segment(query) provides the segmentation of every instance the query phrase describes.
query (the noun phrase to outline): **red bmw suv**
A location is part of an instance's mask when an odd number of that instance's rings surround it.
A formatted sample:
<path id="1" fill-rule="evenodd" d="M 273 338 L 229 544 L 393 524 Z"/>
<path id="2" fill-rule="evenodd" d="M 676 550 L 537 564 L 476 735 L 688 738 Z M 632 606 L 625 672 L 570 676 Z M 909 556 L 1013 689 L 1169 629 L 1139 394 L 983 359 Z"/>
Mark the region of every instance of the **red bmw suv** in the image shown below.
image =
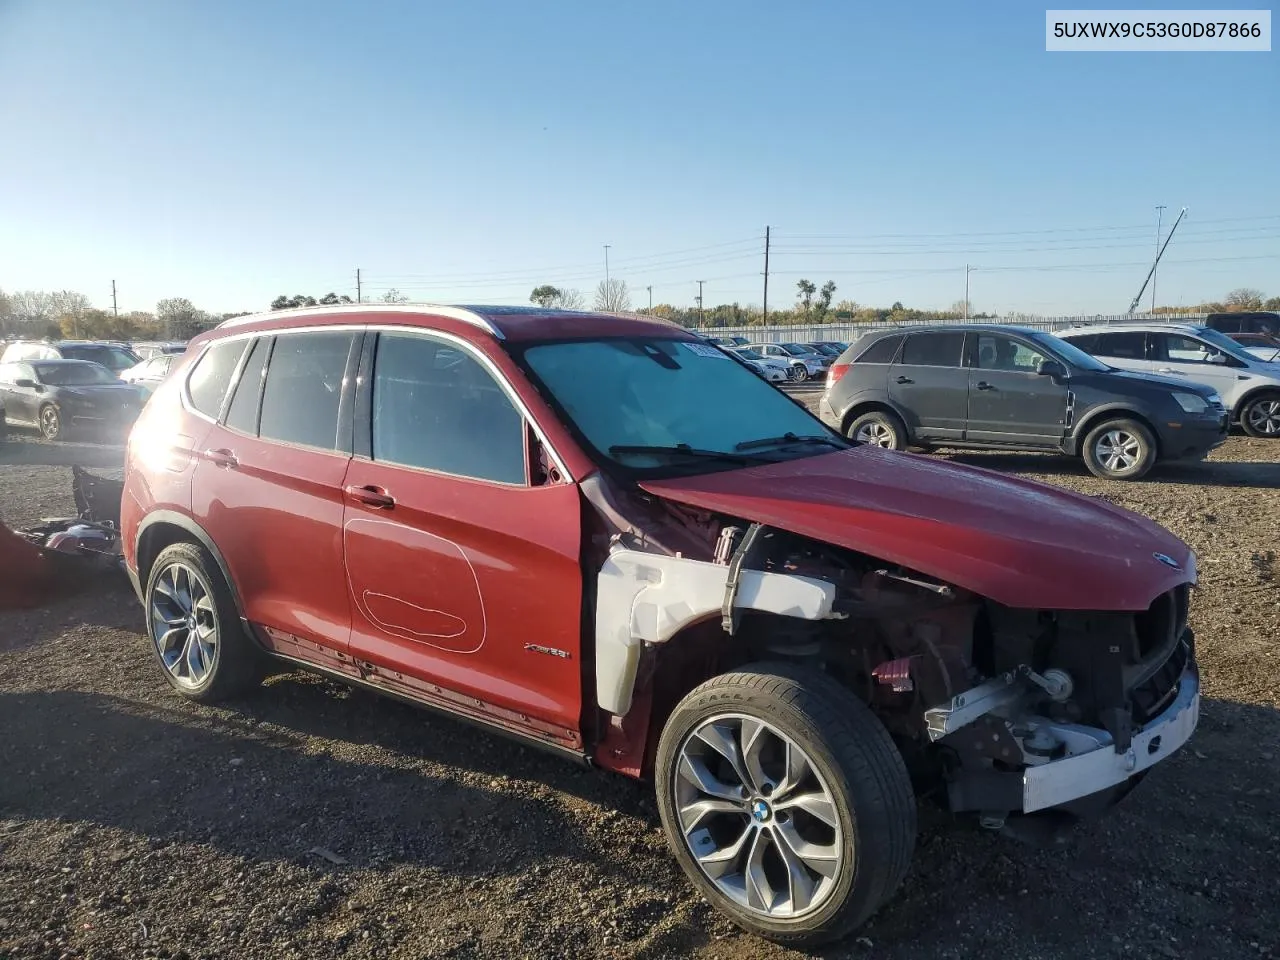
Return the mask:
<path id="1" fill-rule="evenodd" d="M 468 719 L 603 769 L 652 780 L 674 854 L 697 889 L 744 928 L 784 942 L 810 944 L 851 932 L 891 896 L 909 868 L 916 828 L 916 792 L 928 792 L 996 829 L 1067 818 L 1107 806 L 1189 739 L 1198 720 L 1199 682 L 1187 612 L 1196 559 L 1185 545 L 1153 522 L 1082 495 L 912 454 L 852 445 L 736 358 L 678 327 L 654 320 L 522 308 L 348 305 L 237 318 L 194 340 L 175 373 L 158 388 L 130 436 L 122 514 L 125 551 L 160 670 L 179 694 L 204 702 L 244 693 L 280 663 L 304 666 Z"/>

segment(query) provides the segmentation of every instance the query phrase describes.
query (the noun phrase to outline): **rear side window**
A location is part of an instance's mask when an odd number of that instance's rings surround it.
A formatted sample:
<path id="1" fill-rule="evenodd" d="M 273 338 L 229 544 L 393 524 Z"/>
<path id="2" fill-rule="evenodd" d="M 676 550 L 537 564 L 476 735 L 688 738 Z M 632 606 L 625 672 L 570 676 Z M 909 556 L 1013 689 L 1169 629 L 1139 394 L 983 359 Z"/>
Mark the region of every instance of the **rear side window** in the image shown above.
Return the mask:
<path id="1" fill-rule="evenodd" d="M 259 338 L 254 340 L 228 410 L 225 423 L 230 428 L 252 435 L 258 433 L 258 407 L 262 386 L 262 382 L 269 342 L 268 338 Z"/>
<path id="2" fill-rule="evenodd" d="M 1241 332 L 1243 324 L 1241 319 L 1237 317 L 1219 316 L 1213 316 L 1209 318 L 1208 325 L 1214 329 L 1227 333 Z"/>
<path id="3" fill-rule="evenodd" d="M 245 347 L 244 340 L 218 342 L 208 348 L 196 363 L 189 377 L 187 386 L 191 404 L 197 411 L 211 418 L 217 418 L 235 370 Z"/>
<path id="4" fill-rule="evenodd" d="M 907 337 L 900 364 L 908 365 L 961 367 L 961 356 L 964 340 L 964 332 L 939 332 L 933 333 L 913 334 Z"/>
<path id="5" fill-rule="evenodd" d="M 1097 348 L 1099 337 L 1096 335 L 1077 335 L 1060 338 L 1066 342 L 1089 354 L 1098 354 Z"/>
<path id="6" fill-rule="evenodd" d="M 1272 316 L 1251 317 L 1244 323 L 1244 328 L 1253 333 L 1269 334 L 1274 335 L 1280 327 L 1280 316 L 1274 317 Z"/>
<path id="7" fill-rule="evenodd" d="M 1145 350 L 1146 334 L 1141 332 L 1121 332 L 1102 334 L 1098 336 L 1098 343 L 1093 351 L 1096 355 L 1128 359 L 1145 359 Z"/>
<path id="8" fill-rule="evenodd" d="M 857 357 L 855 362 L 862 363 L 886 364 L 891 362 L 903 339 L 902 335 L 892 335 L 880 339 L 872 344 Z"/>
<path id="9" fill-rule="evenodd" d="M 383 332 L 379 337 L 374 365 L 372 447 L 373 459 L 484 480 L 523 485 L 527 479 L 523 418 L 491 374 L 468 352 L 426 336 Z"/>
<path id="10" fill-rule="evenodd" d="M 276 336 L 265 380 L 259 424 L 259 435 L 263 438 L 328 450 L 337 449 L 338 422 L 344 379 L 353 337 L 352 333 L 334 332 L 299 333 Z"/>

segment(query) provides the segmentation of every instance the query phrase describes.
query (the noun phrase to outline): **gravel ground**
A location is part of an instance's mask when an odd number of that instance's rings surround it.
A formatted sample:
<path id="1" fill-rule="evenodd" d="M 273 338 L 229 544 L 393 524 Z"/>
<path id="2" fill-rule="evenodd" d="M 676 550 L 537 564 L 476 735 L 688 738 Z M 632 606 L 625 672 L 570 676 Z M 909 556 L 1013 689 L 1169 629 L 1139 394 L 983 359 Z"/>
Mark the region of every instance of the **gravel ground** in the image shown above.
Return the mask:
<path id="1" fill-rule="evenodd" d="M 137 604 L 124 583 L 105 582 L 43 610 L 0 617 L 0 958 L 638 957 L 775 958 L 800 956 L 738 932 L 693 894 L 667 852 L 649 789 L 621 778 L 590 772 L 442 718 L 299 674 L 275 677 L 259 695 L 217 708 L 193 706 L 172 695 L 145 650 Z M 967 454 L 957 458 L 1094 494 L 1153 517 L 1191 544 L 1201 558 L 1201 585 L 1193 607 L 1207 697 L 1193 744 L 1159 767 L 1122 807 L 1051 849 L 1024 847 L 925 809 L 914 868 L 898 897 L 854 938 L 821 956 L 922 958 L 1251 957 L 1280 955 L 1276 882 L 1280 874 L 1280 593 L 1275 568 L 1280 532 L 1280 472 L 1275 445 L 1234 437 L 1204 464 L 1162 470 L 1138 485 L 1097 481 L 1071 460 L 1040 456 Z M 0 510 L 12 525 L 70 508 L 69 461 L 111 465 L 120 449 L 21 442 L 0 447 Z"/>

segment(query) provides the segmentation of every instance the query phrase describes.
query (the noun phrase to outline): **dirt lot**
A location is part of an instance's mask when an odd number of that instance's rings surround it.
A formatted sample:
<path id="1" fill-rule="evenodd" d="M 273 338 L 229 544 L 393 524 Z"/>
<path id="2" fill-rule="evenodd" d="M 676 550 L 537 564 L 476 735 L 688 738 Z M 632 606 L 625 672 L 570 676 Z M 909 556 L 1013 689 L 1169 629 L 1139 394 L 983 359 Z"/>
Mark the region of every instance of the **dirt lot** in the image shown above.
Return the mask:
<path id="1" fill-rule="evenodd" d="M 192 707 L 171 694 L 145 649 L 137 604 L 123 583 L 108 583 L 42 611 L 0 616 L 0 958 L 644 957 L 767 958 L 798 956 L 737 932 L 694 895 L 668 855 L 648 789 L 623 779 L 585 771 L 444 719 L 297 674 L 275 678 L 259 696 L 218 708 Z M 1097 481 L 1072 461 L 1039 456 L 965 455 L 963 459 L 1097 495 L 1152 516 L 1191 544 L 1201 559 L 1201 586 L 1192 609 L 1207 689 L 1201 728 L 1190 746 L 1153 773 L 1121 809 L 1050 850 L 1019 846 L 924 809 L 915 865 L 899 897 L 860 933 L 823 956 L 924 958 L 1251 957 L 1280 955 L 1280 586 L 1275 577 L 1280 535 L 1280 447 L 1235 437 L 1205 464 L 1162 470 L 1138 485 Z M 0 449 L 0 509 L 11 524 L 70 509 L 68 462 L 112 463 L 117 449 L 16 443 Z"/>

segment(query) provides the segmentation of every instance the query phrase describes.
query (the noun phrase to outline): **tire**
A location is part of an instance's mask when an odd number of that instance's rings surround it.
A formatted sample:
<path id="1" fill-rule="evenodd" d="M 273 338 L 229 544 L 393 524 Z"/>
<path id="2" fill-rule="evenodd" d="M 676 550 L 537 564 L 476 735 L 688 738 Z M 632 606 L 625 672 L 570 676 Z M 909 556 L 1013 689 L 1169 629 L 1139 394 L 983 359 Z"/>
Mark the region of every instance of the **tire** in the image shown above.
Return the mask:
<path id="1" fill-rule="evenodd" d="M 150 569 L 144 595 L 148 638 L 164 676 L 178 693 L 191 700 L 206 704 L 241 695 L 258 685 L 267 673 L 268 659 L 245 633 L 232 594 L 218 566 L 205 549 L 197 544 L 182 542 L 163 549 Z M 174 623 L 185 616 L 185 625 Z M 196 624 L 195 637 L 190 625 Z"/>
<path id="2" fill-rule="evenodd" d="M 1149 428 L 1135 419 L 1112 419 L 1092 427 L 1086 436 L 1082 452 L 1084 461 L 1089 471 L 1099 478 L 1115 480 L 1136 480 L 1145 475 L 1155 463 L 1157 454 L 1156 441 Z"/>
<path id="3" fill-rule="evenodd" d="M 713 678 L 687 694 L 668 719 L 659 742 L 655 774 L 659 813 L 675 856 L 695 887 L 713 905 L 748 932 L 788 945 L 806 947 L 841 938 L 860 926 L 895 893 L 910 865 L 916 835 L 916 803 L 906 767 L 883 724 L 852 693 L 822 673 L 784 663 L 759 663 Z M 702 735 L 749 744 L 736 799 L 717 799 L 734 791 L 734 769 Z M 782 759 L 784 749 L 801 778 L 789 784 Z M 717 878 L 702 867 L 692 848 L 701 848 Z M 785 840 L 804 843 L 805 859 Z M 747 871 L 764 882 L 750 887 Z M 784 850 L 795 872 L 787 872 Z"/>
<path id="4" fill-rule="evenodd" d="M 791 368 L 795 371 L 794 382 L 806 382 L 809 378 L 809 374 L 807 368 L 802 365 L 796 365 Z"/>
<path id="5" fill-rule="evenodd" d="M 909 444 L 905 425 L 897 415 L 889 411 L 873 410 L 858 417 L 851 422 L 846 431 L 846 436 L 856 444 L 877 446 L 887 449 L 902 450 Z"/>
<path id="6" fill-rule="evenodd" d="M 65 429 L 62 424 L 60 414 L 57 408 L 51 404 L 46 404 L 39 409 L 38 424 L 41 434 L 46 441 L 55 442 L 65 438 Z"/>
<path id="7" fill-rule="evenodd" d="M 1266 392 L 1250 398 L 1241 410 L 1239 420 L 1241 427 L 1248 436 L 1272 439 L 1280 438 L 1280 393 Z"/>

